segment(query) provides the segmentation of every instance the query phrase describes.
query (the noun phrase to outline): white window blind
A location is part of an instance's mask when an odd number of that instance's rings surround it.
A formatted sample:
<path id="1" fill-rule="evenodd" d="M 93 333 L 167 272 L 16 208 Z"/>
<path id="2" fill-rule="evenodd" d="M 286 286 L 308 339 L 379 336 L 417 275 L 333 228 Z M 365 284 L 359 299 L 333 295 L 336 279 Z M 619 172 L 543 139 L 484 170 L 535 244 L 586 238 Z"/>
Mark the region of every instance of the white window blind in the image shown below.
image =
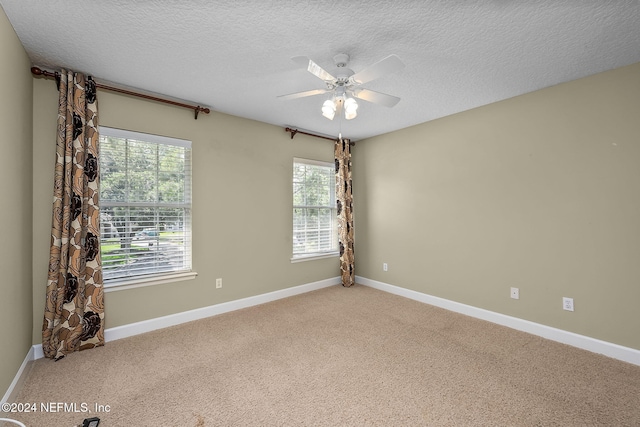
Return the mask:
<path id="1" fill-rule="evenodd" d="M 337 227 L 337 209 L 335 195 L 335 167 L 333 163 L 295 158 L 293 166 L 293 257 L 303 257 L 337 252 L 338 248 Z"/>
<path id="2" fill-rule="evenodd" d="M 182 140 L 104 127 L 100 127 L 100 190 L 101 252 L 104 280 L 106 284 L 142 277 L 160 276 L 170 273 L 191 272 L 191 142 Z"/>

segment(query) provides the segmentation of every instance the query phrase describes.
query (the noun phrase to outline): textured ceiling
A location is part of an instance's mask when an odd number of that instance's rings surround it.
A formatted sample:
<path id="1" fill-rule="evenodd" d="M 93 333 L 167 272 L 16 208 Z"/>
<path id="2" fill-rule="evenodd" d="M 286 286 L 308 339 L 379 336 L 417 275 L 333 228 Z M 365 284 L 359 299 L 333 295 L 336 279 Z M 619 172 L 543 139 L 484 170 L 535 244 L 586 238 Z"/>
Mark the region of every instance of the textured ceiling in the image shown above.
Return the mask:
<path id="1" fill-rule="evenodd" d="M 154 0 L 89 2 L 85 0 L 0 0 L 2 6 L 34 64 L 51 71 L 63 67 L 92 74 L 99 82 L 110 82 L 208 106 L 215 111 L 333 136 L 339 133 L 357 140 L 417 124 L 585 76 L 640 61 L 640 2 L 636 0 L 539 0 L 531 1 L 503 0 L 309 1 L 285 0 L 182 1 Z M 284 101 L 276 96 L 324 87 L 324 83 L 291 61 L 291 57 L 305 55 L 329 71 L 335 69 L 332 57 L 343 52 L 351 56 L 350 68 L 357 72 L 391 54 L 396 54 L 407 66 L 402 70 L 363 85 L 367 88 L 403 98 L 393 109 L 360 101 L 359 116 L 352 121 L 325 119 L 319 111 L 326 95 Z"/>

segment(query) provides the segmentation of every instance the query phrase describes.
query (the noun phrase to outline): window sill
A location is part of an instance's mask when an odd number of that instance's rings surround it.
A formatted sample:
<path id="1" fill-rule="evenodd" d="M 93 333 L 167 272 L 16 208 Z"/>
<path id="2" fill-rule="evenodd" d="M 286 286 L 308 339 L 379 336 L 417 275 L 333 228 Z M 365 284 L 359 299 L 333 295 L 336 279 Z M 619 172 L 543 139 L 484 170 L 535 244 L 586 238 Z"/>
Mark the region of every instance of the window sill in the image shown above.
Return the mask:
<path id="1" fill-rule="evenodd" d="M 295 256 L 291 258 L 291 263 L 295 263 L 314 260 L 323 259 L 328 258 L 339 257 L 339 252 L 331 252 L 329 253 L 303 255 Z"/>
<path id="2" fill-rule="evenodd" d="M 169 283 L 194 279 L 197 275 L 197 272 L 181 272 L 179 273 L 174 273 L 164 274 L 147 277 L 141 277 L 121 279 L 110 281 L 104 285 L 104 293 L 150 286 Z"/>

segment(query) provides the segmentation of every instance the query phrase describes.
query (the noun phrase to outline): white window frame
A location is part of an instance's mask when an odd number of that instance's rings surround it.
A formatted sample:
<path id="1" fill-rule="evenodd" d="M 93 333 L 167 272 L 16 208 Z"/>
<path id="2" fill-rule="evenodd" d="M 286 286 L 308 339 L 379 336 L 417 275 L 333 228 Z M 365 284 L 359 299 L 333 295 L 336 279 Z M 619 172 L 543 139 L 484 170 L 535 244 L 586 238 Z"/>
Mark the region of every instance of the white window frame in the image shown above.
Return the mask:
<path id="1" fill-rule="evenodd" d="M 335 163 L 295 157 L 293 161 L 292 181 L 295 172 L 296 164 L 302 164 L 310 166 L 316 166 L 325 167 L 331 171 L 332 182 L 329 186 L 330 205 L 315 206 L 297 205 L 294 204 L 295 200 L 293 196 L 295 190 L 295 186 L 292 182 L 292 218 L 293 222 L 292 245 L 292 254 L 291 263 L 334 257 L 339 256 L 337 229 L 337 208 L 335 188 Z M 295 221 L 296 223 L 295 212 L 296 209 L 316 209 L 318 208 L 326 208 L 332 210 L 331 225 L 331 230 L 332 246 L 330 250 L 309 252 L 294 252 L 294 242 L 296 238 Z"/>
<path id="2" fill-rule="evenodd" d="M 104 288 L 106 292 L 154 285 L 193 279 L 198 275 L 192 268 L 192 231 L 191 227 L 192 205 L 191 197 L 192 193 L 191 179 L 192 175 L 191 166 L 192 159 L 191 150 L 191 141 L 168 137 L 100 126 L 99 130 L 100 136 L 110 137 L 151 143 L 182 147 L 189 150 L 189 155 L 185 159 L 185 168 L 188 172 L 185 184 L 186 191 L 184 203 L 139 202 L 135 201 L 119 202 L 100 200 L 100 208 L 117 207 L 154 207 L 179 208 L 184 209 L 188 213 L 185 218 L 183 226 L 184 230 L 184 257 L 186 265 L 184 269 L 147 274 L 138 274 L 125 277 L 109 278 L 104 277 Z"/>

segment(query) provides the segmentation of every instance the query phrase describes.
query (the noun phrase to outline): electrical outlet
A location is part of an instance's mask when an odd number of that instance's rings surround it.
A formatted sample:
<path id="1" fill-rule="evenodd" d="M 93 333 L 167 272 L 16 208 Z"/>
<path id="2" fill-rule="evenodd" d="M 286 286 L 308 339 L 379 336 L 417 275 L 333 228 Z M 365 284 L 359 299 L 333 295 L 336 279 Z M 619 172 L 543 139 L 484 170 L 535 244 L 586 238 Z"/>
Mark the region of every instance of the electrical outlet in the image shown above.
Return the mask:
<path id="1" fill-rule="evenodd" d="M 563 309 L 567 311 L 574 311 L 574 305 L 573 298 L 563 297 Z"/>
<path id="2" fill-rule="evenodd" d="M 222 278 L 217 278 L 216 281 L 216 287 L 217 289 L 222 288 Z"/>
<path id="3" fill-rule="evenodd" d="M 383 263 L 383 271 L 386 271 L 384 272 L 388 271 L 388 265 L 387 263 Z"/>
<path id="4" fill-rule="evenodd" d="M 511 287 L 510 290 L 510 295 L 512 299 L 519 299 L 519 288 Z"/>

